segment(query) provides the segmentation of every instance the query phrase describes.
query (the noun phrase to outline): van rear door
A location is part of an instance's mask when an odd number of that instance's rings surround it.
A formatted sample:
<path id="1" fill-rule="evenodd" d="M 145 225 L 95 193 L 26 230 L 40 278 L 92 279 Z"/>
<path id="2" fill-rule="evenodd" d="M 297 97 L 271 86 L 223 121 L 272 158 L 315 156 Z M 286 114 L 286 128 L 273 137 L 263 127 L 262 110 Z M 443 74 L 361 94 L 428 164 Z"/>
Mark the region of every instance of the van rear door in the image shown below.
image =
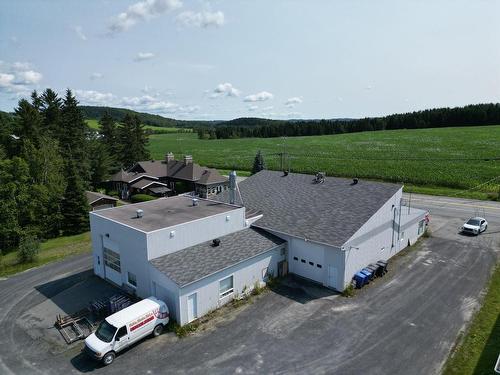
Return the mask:
<path id="1" fill-rule="evenodd" d="M 123 327 L 119 328 L 117 332 L 115 337 L 114 350 L 117 352 L 123 350 L 129 343 L 129 335 L 126 326 L 121 326 Z"/>

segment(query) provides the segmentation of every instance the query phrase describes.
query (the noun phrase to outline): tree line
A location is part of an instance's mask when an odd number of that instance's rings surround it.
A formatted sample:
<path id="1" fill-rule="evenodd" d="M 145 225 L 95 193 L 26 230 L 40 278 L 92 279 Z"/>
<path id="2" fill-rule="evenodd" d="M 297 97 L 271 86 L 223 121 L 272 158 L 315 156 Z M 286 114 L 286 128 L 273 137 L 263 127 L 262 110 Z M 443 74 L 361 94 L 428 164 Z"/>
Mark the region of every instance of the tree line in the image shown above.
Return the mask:
<path id="1" fill-rule="evenodd" d="M 41 95 L 34 91 L 29 99 L 20 99 L 13 115 L 2 113 L 0 117 L 0 213 L 0 253 L 37 240 L 81 233 L 88 230 L 89 207 L 84 191 L 100 188 L 110 175 L 121 167 L 127 167 L 137 161 L 148 159 L 147 136 L 137 116 L 126 114 L 121 123 L 117 124 L 111 116 L 105 113 L 100 121 L 101 128 L 99 132 L 91 130 L 87 125 L 76 98 L 69 89 L 62 98 L 54 90 L 46 89 Z"/>
<path id="2" fill-rule="evenodd" d="M 275 120 L 252 118 L 242 118 L 222 123 L 215 126 L 200 126 L 195 129 L 200 139 L 222 139 L 255 137 L 262 138 L 288 136 L 302 136 L 323 135 L 382 130 L 436 128 L 440 127 L 494 125 L 500 124 L 500 104 L 481 104 L 452 108 L 440 108 L 401 114 L 396 114 L 383 117 L 378 117 L 358 119 L 305 120 Z"/>

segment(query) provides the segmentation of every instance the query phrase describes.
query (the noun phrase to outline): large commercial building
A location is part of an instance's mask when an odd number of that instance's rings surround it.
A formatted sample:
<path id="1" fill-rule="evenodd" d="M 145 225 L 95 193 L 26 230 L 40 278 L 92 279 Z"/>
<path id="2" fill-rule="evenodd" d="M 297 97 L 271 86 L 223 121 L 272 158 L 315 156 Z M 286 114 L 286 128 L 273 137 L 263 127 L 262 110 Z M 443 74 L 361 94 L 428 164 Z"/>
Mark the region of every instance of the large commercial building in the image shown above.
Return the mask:
<path id="1" fill-rule="evenodd" d="M 309 175 L 262 171 L 239 184 L 238 189 L 230 189 L 216 196 L 217 200 L 178 196 L 90 213 L 94 260 L 94 270 L 96 274 L 116 284 L 125 286 L 143 297 L 153 295 L 166 301 L 175 319 L 181 324 L 189 322 L 263 283 L 270 277 L 283 275 L 288 272 L 317 282 L 329 288 L 341 291 L 350 283 L 354 274 L 370 263 L 388 259 L 416 240 L 423 234 L 426 224 L 426 211 L 402 207 L 402 185 L 326 177 L 319 179 Z"/>

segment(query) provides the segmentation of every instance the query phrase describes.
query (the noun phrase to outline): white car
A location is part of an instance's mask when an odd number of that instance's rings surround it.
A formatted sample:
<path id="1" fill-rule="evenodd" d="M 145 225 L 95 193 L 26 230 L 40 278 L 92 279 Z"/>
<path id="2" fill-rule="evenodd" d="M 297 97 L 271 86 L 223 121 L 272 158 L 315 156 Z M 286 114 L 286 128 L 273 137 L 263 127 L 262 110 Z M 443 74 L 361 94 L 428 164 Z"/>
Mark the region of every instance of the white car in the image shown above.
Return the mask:
<path id="1" fill-rule="evenodd" d="M 483 218 L 479 217 L 471 217 L 461 228 L 461 232 L 464 233 L 469 234 L 478 235 L 486 230 L 488 225 L 487 221 Z"/>

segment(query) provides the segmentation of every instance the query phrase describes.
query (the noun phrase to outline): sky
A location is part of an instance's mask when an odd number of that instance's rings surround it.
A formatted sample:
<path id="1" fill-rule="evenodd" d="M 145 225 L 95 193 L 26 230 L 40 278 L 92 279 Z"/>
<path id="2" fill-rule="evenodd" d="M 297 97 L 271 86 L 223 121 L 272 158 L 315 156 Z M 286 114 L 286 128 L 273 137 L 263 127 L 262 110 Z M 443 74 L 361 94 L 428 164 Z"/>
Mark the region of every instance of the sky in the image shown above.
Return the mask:
<path id="1" fill-rule="evenodd" d="M 431 108 L 500 101 L 500 1 L 494 0 L 271 0 L 156 0 L 14 1 L 0 0 L 0 110 L 13 111 L 20 98 L 49 87 L 63 95 L 66 88 L 73 90 L 81 104 L 123 107 L 179 119 L 220 120 L 240 117 L 293 118 L 359 118 Z"/>

